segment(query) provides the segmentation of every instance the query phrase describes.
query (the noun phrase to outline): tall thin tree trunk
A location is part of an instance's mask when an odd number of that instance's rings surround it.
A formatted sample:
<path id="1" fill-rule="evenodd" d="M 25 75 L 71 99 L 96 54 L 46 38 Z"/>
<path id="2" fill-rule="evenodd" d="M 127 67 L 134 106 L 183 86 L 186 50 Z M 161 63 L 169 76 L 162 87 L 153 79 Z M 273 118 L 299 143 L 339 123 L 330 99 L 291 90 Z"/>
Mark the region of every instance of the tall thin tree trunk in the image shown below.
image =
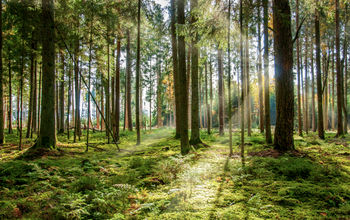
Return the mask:
<path id="1" fill-rule="evenodd" d="M 38 147 L 42 147 L 51 149 L 56 147 L 56 137 L 54 116 L 55 112 L 54 106 L 55 94 L 54 88 L 55 76 L 55 47 L 54 14 L 54 4 L 53 0 L 42 0 L 42 21 L 43 25 L 42 36 L 42 56 L 43 70 L 42 79 L 43 83 L 42 94 L 42 103 L 46 104 L 42 105 L 40 125 L 40 133 L 36 145 Z"/>
<path id="2" fill-rule="evenodd" d="M 272 143 L 271 127 L 270 123 L 270 103 L 269 82 L 269 52 L 268 25 L 268 0 L 262 0 L 263 2 L 264 12 L 264 24 L 263 28 L 264 36 L 264 91 L 265 91 L 264 95 L 265 125 L 265 133 L 266 141 L 268 144 Z"/>
<path id="3" fill-rule="evenodd" d="M 309 105 L 308 101 L 309 87 L 308 70 L 308 36 L 308 32 L 306 32 L 305 47 L 305 59 L 304 63 L 305 67 L 305 125 L 306 123 L 305 130 L 306 134 L 308 134 L 309 128 Z"/>
<path id="4" fill-rule="evenodd" d="M 205 98 L 207 114 L 207 133 L 210 134 L 211 134 L 211 115 L 210 110 L 211 112 L 210 105 L 208 99 L 208 74 L 207 61 L 205 61 Z"/>
<path id="5" fill-rule="evenodd" d="M 11 62 L 9 59 L 8 63 L 9 75 L 9 98 L 8 115 L 8 134 L 13 134 L 12 123 L 12 77 L 11 66 Z M 1 7 L 1 2 L 0 5 Z M 0 65 L 1 67 L 1 62 Z"/>
<path id="6" fill-rule="evenodd" d="M 337 124 L 337 136 L 341 136 L 344 135 L 342 113 L 343 109 L 343 93 L 342 95 L 343 87 L 343 83 L 341 70 L 340 55 L 340 37 L 339 22 L 340 24 L 339 17 L 339 0 L 335 0 L 336 14 L 335 12 L 336 32 L 336 62 L 337 82 Z"/>
<path id="7" fill-rule="evenodd" d="M 294 150 L 293 132 L 294 108 L 294 96 L 293 65 L 293 47 L 291 29 L 291 12 L 288 0 L 273 0 L 273 12 L 274 34 L 275 65 L 276 87 L 276 124 L 274 140 L 275 149 L 282 151 Z"/>
<path id="8" fill-rule="evenodd" d="M 218 87 L 219 107 L 218 105 L 219 113 L 219 133 L 220 135 L 224 135 L 224 102 L 223 83 L 223 72 L 222 49 L 220 48 L 218 48 L 217 57 L 218 55 Z"/>
<path id="9" fill-rule="evenodd" d="M 330 97 L 331 105 L 331 118 L 330 116 L 332 130 L 335 130 L 335 96 L 335 80 L 336 82 L 335 75 L 335 56 L 334 49 L 334 45 L 333 43 L 332 50 L 332 97 Z"/>
<path id="10" fill-rule="evenodd" d="M 69 142 L 70 136 L 70 109 L 71 105 L 72 89 L 71 83 L 72 79 L 71 81 L 72 76 L 71 65 L 69 62 L 68 77 L 68 98 L 67 115 L 67 138 Z M 73 111 L 72 111 L 73 113 L 75 112 Z"/>
<path id="11" fill-rule="evenodd" d="M 201 143 L 200 137 L 199 126 L 199 119 L 200 115 L 199 110 L 200 101 L 199 90 L 199 78 L 198 80 L 199 75 L 198 66 L 199 52 L 197 43 L 198 41 L 198 36 L 196 32 L 194 31 L 192 38 L 191 47 L 191 74 L 192 84 L 191 82 L 192 87 L 191 114 L 191 136 L 190 143 L 193 145 L 197 145 L 195 144 Z M 198 5 L 198 1 L 196 0 L 191 0 L 191 23 L 192 25 L 196 23 L 197 21 L 197 16 L 195 13 L 196 8 L 197 10 Z"/>
<path id="12" fill-rule="evenodd" d="M 229 156 L 232 156 L 233 154 L 232 141 L 232 104 L 231 93 L 232 95 L 231 86 L 231 65 L 230 42 L 231 38 L 230 34 L 231 28 L 231 0 L 229 0 L 228 17 L 228 32 L 227 39 L 228 45 L 227 43 L 228 50 L 227 48 L 228 58 L 228 110 L 229 130 Z"/>
<path id="13" fill-rule="evenodd" d="M 315 16 L 315 28 L 316 48 L 316 71 L 317 89 L 317 93 L 318 113 L 318 121 L 317 125 L 318 129 L 318 134 L 319 138 L 324 139 L 324 132 L 323 113 L 322 98 L 323 94 L 322 90 L 321 73 L 321 60 L 320 35 L 320 31 L 319 14 L 317 0 L 315 0 L 316 1 Z"/>
<path id="14" fill-rule="evenodd" d="M 34 105 L 33 107 L 33 102 L 34 96 L 33 98 L 34 92 L 34 59 L 35 61 L 34 52 L 35 47 L 33 41 L 31 44 L 31 48 L 30 67 L 30 80 L 29 85 L 30 83 L 29 99 L 28 114 L 27 127 L 26 138 L 29 138 L 30 136 L 32 127 L 33 111 Z M 32 35 L 33 37 L 33 34 Z"/>
<path id="15" fill-rule="evenodd" d="M 303 129 L 302 124 L 301 99 L 301 80 L 300 71 L 301 73 L 300 66 L 300 47 L 299 40 L 297 37 L 296 42 L 296 51 L 297 69 L 297 84 L 298 82 L 297 89 L 298 108 L 298 130 L 299 136 L 301 136 L 303 135 L 302 131 Z M 298 29 L 299 25 L 299 0 L 296 0 L 296 26 Z"/>
<path id="16" fill-rule="evenodd" d="M 3 104 L 4 106 L 3 99 L 3 73 L 2 54 L 3 43 L 2 28 L 2 1 L 0 1 L 0 41 L 0 144 L 2 144 L 5 142 L 4 129 L 4 121 L 3 114 L 4 116 L 4 111 Z"/>
<path id="17" fill-rule="evenodd" d="M 136 82 L 135 86 L 136 98 L 136 124 L 137 140 L 136 144 L 139 145 L 141 141 L 140 126 L 140 48 L 140 26 L 141 20 L 140 16 L 141 12 L 141 0 L 138 0 L 138 11 L 137 20 L 138 18 L 137 25 L 137 50 L 136 69 Z"/>
<path id="18" fill-rule="evenodd" d="M 259 128 L 261 133 L 265 132 L 264 131 L 264 111 L 263 94 L 263 90 L 262 71 L 262 64 L 261 45 L 261 17 L 260 13 L 261 9 L 260 10 L 261 2 L 263 0 L 258 0 L 258 5 L 257 9 L 258 13 L 257 27 L 258 35 L 258 44 L 257 48 L 258 58 L 257 68 L 258 74 L 259 96 Z"/>
<path id="19" fill-rule="evenodd" d="M 182 103 L 179 107 L 179 116 L 183 117 L 176 119 L 179 120 L 180 129 L 181 143 L 181 152 L 183 155 L 188 153 L 190 149 L 189 145 L 188 134 L 188 125 L 187 121 L 188 121 L 187 115 L 188 105 L 188 93 L 186 88 L 187 84 L 186 73 L 186 58 L 185 41 L 185 37 L 179 34 L 178 39 L 178 56 L 179 60 L 178 66 L 179 98 L 179 104 Z M 178 22 L 181 26 L 185 24 L 185 0 L 177 0 L 177 8 Z"/>
<path id="20" fill-rule="evenodd" d="M 115 131 L 114 135 L 117 141 L 119 141 L 119 130 L 120 112 L 120 66 L 121 48 L 121 41 L 120 36 L 118 36 L 117 43 L 117 50 L 116 61 L 115 84 L 116 88 L 115 93 L 115 122 L 116 126 L 115 127 Z"/>
<path id="21" fill-rule="evenodd" d="M 177 56 L 178 52 L 177 48 L 176 29 L 176 11 L 175 0 L 171 0 L 171 14 L 170 12 L 171 20 L 171 25 L 170 23 L 171 31 L 171 35 L 172 53 L 173 73 L 174 82 L 175 100 L 175 116 L 176 132 L 175 136 L 176 138 L 180 138 L 180 104 L 179 99 L 180 93 L 179 95 L 180 90 L 178 76 L 178 58 Z"/>
<path id="22" fill-rule="evenodd" d="M 59 129 L 58 133 L 64 133 L 64 77 L 65 69 L 64 71 L 65 65 L 65 58 L 63 52 L 64 51 L 60 51 L 61 61 L 61 70 L 59 86 L 59 111 L 60 115 L 59 120 Z"/>
<path id="23" fill-rule="evenodd" d="M 157 62 L 158 60 L 157 80 L 157 126 L 158 128 L 162 127 L 163 123 L 162 118 L 162 100 L 161 93 L 162 79 L 161 61 L 158 57 Z"/>
<path id="24" fill-rule="evenodd" d="M 310 57 L 311 55 L 311 66 L 312 84 L 312 131 L 315 132 L 316 132 L 316 114 L 315 97 L 315 84 L 314 67 L 314 44 L 313 39 L 311 45 L 312 45 L 311 50 Z"/>
<path id="25" fill-rule="evenodd" d="M 40 64 L 39 73 L 39 87 L 38 94 L 39 92 L 38 97 L 38 111 L 37 115 L 38 123 L 37 121 L 38 127 L 38 132 L 40 135 L 40 130 L 41 126 L 40 128 L 41 120 L 41 111 L 42 99 L 41 101 L 42 97 L 42 64 Z"/>
<path id="26" fill-rule="evenodd" d="M 34 80 L 33 97 L 33 104 L 32 125 L 31 138 L 33 138 L 33 132 L 37 132 L 37 59 L 35 59 L 34 64 Z"/>
<path id="27" fill-rule="evenodd" d="M 245 82 L 244 69 L 243 42 L 243 0 L 240 0 L 240 33 L 241 31 L 240 38 L 240 58 L 241 78 L 241 101 L 240 99 L 241 107 L 241 141 L 240 145 L 241 149 L 241 157 L 243 167 L 245 165 L 244 148 L 245 143 L 244 136 L 245 127 L 244 124 L 244 109 L 245 95 L 244 86 Z"/>
<path id="28" fill-rule="evenodd" d="M 127 115 L 126 126 L 129 131 L 132 131 L 132 120 L 131 101 L 131 62 L 130 43 L 130 33 L 128 29 L 127 31 L 127 41 L 126 54 L 127 52 L 126 65 L 127 82 L 126 90 L 127 88 L 126 95 L 126 109 Z"/>

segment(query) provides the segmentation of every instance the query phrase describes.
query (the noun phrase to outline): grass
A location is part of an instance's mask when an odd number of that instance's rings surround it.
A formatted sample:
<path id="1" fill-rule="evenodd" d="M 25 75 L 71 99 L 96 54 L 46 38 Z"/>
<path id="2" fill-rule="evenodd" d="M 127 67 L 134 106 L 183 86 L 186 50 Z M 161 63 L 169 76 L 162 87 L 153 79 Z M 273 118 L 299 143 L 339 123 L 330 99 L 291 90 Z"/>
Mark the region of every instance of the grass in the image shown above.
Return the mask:
<path id="1" fill-rule="evenodd" d="M 210 146 L 197 149 L 186 156 L 180 155 L 179 140 L 172 138 L 174 134 L 172 129 L 163 128 L 142 132 L 142 145 L 135 145 L 136 136 L 134 132 L 123 132 L 121 136 L 120 153 L 114 144 L 106 144 L 105 133 L 97 132 L 91 134 L 91 142 L 101 144 L 85 153 L 85 136 L 77 144 L 67 140 L 66 135 L 59 135 L 58 140 L 61 151 L 33 160 L 16 159 L 25 151 L 18 151 L 16 134 L 6 136 L 7 145 L 0 147 L 0 219 L 24 218 L 29 219 L 240 219 L 257 219 L 274 218 L 283 219 L 348 218 L 350 214 L 350 151 L 349 146 L 350 136 L 346 136 L 342 139 L 335 139 L 333 134 L 327 134 L 326 141 L 319 140 L 313 132 L 303 137 L 295 136 L 296 152 L 283 155 L 276 154 L 271 148 L 265 144 L 263 136 L 257 132 L 247 139 L 247 162 L 243 168 L 238 155 L 239 134 L 234 134 L 233 140 L 235 155 L 228 159 L 228 135 L 220 136 L 215 132 L 209 135 L 202 131 L 201 136 L 203 141 Z M 34 142 L 29 139 L 24 139 L 25 150 Z"/>

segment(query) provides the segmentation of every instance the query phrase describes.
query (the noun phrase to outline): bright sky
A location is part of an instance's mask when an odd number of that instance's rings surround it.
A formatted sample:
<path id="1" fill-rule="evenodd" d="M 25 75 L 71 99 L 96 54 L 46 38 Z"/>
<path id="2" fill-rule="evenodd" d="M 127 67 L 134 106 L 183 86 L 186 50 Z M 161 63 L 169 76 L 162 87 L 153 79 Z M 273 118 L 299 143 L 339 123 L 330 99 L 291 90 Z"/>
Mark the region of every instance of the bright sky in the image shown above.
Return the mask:
<path id="1" fill-rule="evenodd" d="M 167 6 L 170 1 L 168 0 L 155 0 L 155 2 L 159 4 L 163 7 Z"/>

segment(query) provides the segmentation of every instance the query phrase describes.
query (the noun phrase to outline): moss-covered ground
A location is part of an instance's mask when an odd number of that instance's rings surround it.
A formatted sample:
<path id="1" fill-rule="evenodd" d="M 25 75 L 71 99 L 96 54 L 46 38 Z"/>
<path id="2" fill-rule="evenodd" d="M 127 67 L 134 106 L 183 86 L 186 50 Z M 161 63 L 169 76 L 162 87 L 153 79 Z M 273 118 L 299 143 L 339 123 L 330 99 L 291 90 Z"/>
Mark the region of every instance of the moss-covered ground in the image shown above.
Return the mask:
<path id="1" fill-rule="evenodd" d="M 243 168 L 238 152 L 239 133 L 235 133 L 233 140 L 235 154 L 228 159 L 228 135 L 221 137 L 215 132 L 209 136 L 202 130 L 202 139 L 209 147 L 196 148 L 187 156 L 180 156 L 179 140 L 172 138 L 174 134 L 172 129 L 162 129 L 142 132 L 142 145 L 135 146 L 135 132 L 121 132 L 120 153 L 114 144 L 101 144 L 106 142 L 105 133 L 95 132 L 90 139 L 94 143 L 101 143 L 85 152 L 85 136 L 77 144 L 67 140 L 66 135 L 58 135 L 60 150 L 56 150 L 40 158 L 30 160 L 20 157 L 33 142 L 28 139 L 24 139 L 24 151 L 18 151 L 16 134 L 6 136 L 7 144 L 0 147 L 0 219 L 22 218 L 27 219 L 264 219 L 268 218 L 279 219 L 349 219 L 350 213 L 350 135 L 337 140 L 334 133 L 328 133 L 325 141 L 320 140 L 312 133 L 303 137 L 295 136 L 296 151 L 288 154 L 281 155 L 265 144 L 263 135 L 256 133 L 247 138 L 246 153 L 246 163 Z"/>

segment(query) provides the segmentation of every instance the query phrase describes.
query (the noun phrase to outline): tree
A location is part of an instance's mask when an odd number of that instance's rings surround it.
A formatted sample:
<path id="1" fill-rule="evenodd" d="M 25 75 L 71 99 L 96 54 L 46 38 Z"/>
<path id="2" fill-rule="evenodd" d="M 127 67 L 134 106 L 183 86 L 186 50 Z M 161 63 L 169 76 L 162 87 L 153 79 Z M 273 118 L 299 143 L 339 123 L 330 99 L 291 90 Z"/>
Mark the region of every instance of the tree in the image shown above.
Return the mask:
<path id="1" fill-rule="evenodd" d="M 4 131 L 4 118 L 3 99 L 3 73 L 2 54 L 3 45 L 2 26 L 2 0 L 0 3 L 0 32 L 1 30 L 0 37 L 0 144 L 2 144 L 5 142 Z"/>
<path id="2" fill-rule="evenodd" d="M 274 140 L 274 148 L 280 151 L 294 150 L 293 132 L 294 106 L 294 97 L 293 66 L 293 47 L 291 31 L 291 12 L 288 0 L 273 0 L 273 12 L 274 34 L 275 65 L 276 89 L 276 124 Z"/>
<path id="3" fill-rule="evenodd" d="M 265 133 L 266 141 L 268 144 L 272 143 L 271 128 L 270 123 L 270 102 L 269 81 L 269 49 L 268 22 L 268 0 L 262 0 L 263 2 L 263 6 L 264 10 L 263 15 L 264 18 L 263 21 L 264 45 L 264 88 L 265 92 L 264 95 L 265 125 Z"/>
<path id="4" fill-rule="evenodd" d="M 178 35 L 178 66 L 179 98 L 179 115 L 182 118 L 178 118 L 179 122 L 181 141 L 181 152 L 183 155 L 189 153 L 190 149 L 188 137 L 188 117 L 187 113 L 188 105 L 187 92 L 186 63 L 185 37 L 182 35 Z M 177 0 L 177 20 L 179 25 L 185 25 L 185 0 Z"/>
<path id="5" fill-rule="evenodd" d="M 257 12 L 258 14 L 257 22 L 258 46 L 257 45 L 258 59 L 257 68 L 258 74 L 259 94 L 259 128 L 261 133 L 265 132 L 264 131 L 264 110 L 263 95 L 262 68 L 261 43 L 261 17 L 260 13 L 261 9 L 260 10 L 262 0 L 258 0 Z"/>
<path id="6" fill-rule="evenodd" d="M 141 12 L 141 0 L 138 0 L 138 6 L 137 25 L 137 51 L 136 70 L 136 85 L 135 83 L 136 90 L 135 88 L 136 94 L 136 121 L 137 141 L 137 145 L 139 145 L 141 141 L 140 132 L 140 90 L 139 92 L 140 86 L 140 26 L 141 20 L 140 16 Z"/>
<path id="7" fill-rule="evenodd" d="M 55 86 L 54 88 L 55 80 L 55 50 L 54 11 L 54 4 L 53 0 L 42 0 L 42 62 L 43 60 L 42 69 L 42 82 L 42 103 L 46 103 L 41 106 L 40 133 L 36 143 L 34 147 L 41 148 L 56 148 L 55 117 Z"/>
<path id="8" fill-rule="evenodd" d="M 120 37 L 118 37 L 117 42 L 117 50 L 116 63 L 115 82 L 115 88 L 116 86 L 115 95 L 115 125 L 116 123 L 114 134 L 117 141 L 119 141 L 119 130 L 120 112 L 120 66 L 121 48 L 121 41 Z"/>
<path id="9" fill-rule="evenodd" d="M 231 12 L 231 0 L 229 0 L 228 15 L 228 27 L 227 44 L 228 50 L 227 48 L 228 56 L 228 109 L 229 127 L 229 149 L 230 151 L 229 156 L 231 156 L 233 155 L 232 142 L 232 109 L 231 90 L 231 59 L 230 42 L 231 20 L 231 16 L 230 18 Z"/>
<path id="10" fill-rule="evenodd" d="M 297 82 L 298 80 L 297 89 L 298 108 L 298 131 L 300 136 L 302 136 L 302 125 L 301 100 L 301 91 L 300 93 L 301 87 L 301 76 L 300 60 L 300 47 L 299 40 L 297 37 L 296 42 L 296 49 L 297 53 L 296 57 L 297 63 Z M 299 26 L 299 0 L 296 0 L 296 23 L 297 29 Z"/>
<path id="11" fill-rule="evenodd" d="M 340 136 L 344 135 L 343 124 L 342 114 L 343 108 L 343 93 L 342 95 L 343 87 L 343 83 L 341 70 L 340 55 L 340 41 L 339 20 L 339 0 L 335 0 L 335 4 L 336 10 L 335 14 L 336 30 L 336 41 L 335 39 L 336 47 L 336 64 L 337 84 L 337 132 L 337 136 Z"/>
<path id="12" fill-rule="evenodd" d="M 199 126 L 199 96 L 198 91 L 199 93 L 198 76 L 198 52 L 199 54 L 198 47 L 198 35 L 194 29 L 191 44 L 191 67 L 192 93 L 191 98 L 192 96 L 191 107 L 191 135 L 190 144 L 195 145 L 201 143 L 200 137 Z M 198 5 L 198 1 L 196 0 L 191 0 L 191 24 L 193 25 L 195 24 L 197 20 L 197 15 L 196 17 L 195 10 L 196 10 Z"/>
<path id="13" fill-rule="evenodd" d="M 125 114 L 125 120 L 126 128 L 130 131 L 132 131 L 132 123 L 131 104 L 131 62 L 130 43 L 130 32 L 128 29 L 126 33 L 127 40 L 126 51 L 126 94 L 125 103 L 126 101 L 125 107 L 125 111 L 124 116 Z"/>
<path id="14" fill-rule="evenodd" d="M 180 93 L 179 95 L 180 87 L 179 89 L 178 70 L 178 59 L 177 55 L 178 53 L 177 49 L 176 28 L 176 11 L 175 0 L 171 0 L 171 10 L 170 8 L 171 22 L 170 26 L 171 28 L 171 37 L 172 53 L 173 73 L 174 82 L 175 100 L 175 120 L 176 132 L 175 137 L 178 138 L 180 137 L 180 121 L 179 123 L 180 117 L 180 108 L 179 110 L 180 104 L 179 99 Z"/>

